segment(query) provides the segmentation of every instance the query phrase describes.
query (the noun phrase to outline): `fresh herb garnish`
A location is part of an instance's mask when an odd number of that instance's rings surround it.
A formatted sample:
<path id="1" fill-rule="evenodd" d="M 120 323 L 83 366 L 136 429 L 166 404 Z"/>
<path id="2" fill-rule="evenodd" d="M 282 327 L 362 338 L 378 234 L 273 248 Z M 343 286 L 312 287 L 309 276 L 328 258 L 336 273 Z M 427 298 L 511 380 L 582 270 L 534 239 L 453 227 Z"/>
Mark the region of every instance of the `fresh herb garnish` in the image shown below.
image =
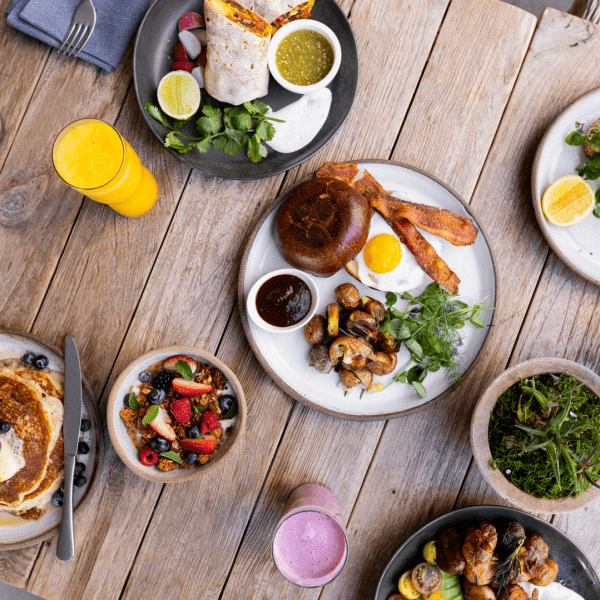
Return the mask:
<path id="1" fill-rule="evenodd" d="M 230 407 L 223 417 L 222 420 L 226 420 L 231 419 L 237 414 L 238 407 L 237 402 L 238 401 L 234 399 Z"/>
<path id="2" fill-rule="evenodd" d="M 158 415 L 159 411 L 159 407 L 156 405 L 154 405 L 150 407 L 145 415 L 142 420 L 142 425 L 146 425 L 155 420 Z"/>
<path id="3" fill-rule="evenodd" d="M 572 495 L 576 497 L 600 479 L 600 404 L 597 398 L 573 377 L 563 374 L 537 376 L 516 383 L 500 396 L 490 417 L 489 432 L 489 441 L 494 463 L 516 487 L 538 498 L 558 498 Z"/>
<path id="4" fill-rule="evenodd" d="M 184 360 L 179 360 L 175 365 L 178 371 L 183 378 L 187 380 L 193 380 L 194 376 L 191 368 L 188 362 Z"/>
<path id="5" fill-rule="evenodd" d="M 204 412 L 208 409 L 208 405 L 207 405 L 203 407 L 193 406 L 194 413 L 196 414 Z"/>
<path id="6" fill-rule="evenodd" d="M 182 460 L 180 457 L 176 452 L 172 451 L 167 451 L 169 452 L 163 452 L 159 455 L 169 459 L 170 459 L 178 463 L 178 464 L 182 464 Z"/>
<path id="7" fill-rule="evenodd" d="M 136 395 L 132 392 L 129 396 L 128 401 L 130 409 L 135 410 L 141 407 L 142 406 L 137 399 Z"/>
<path id="8" fill-rule="evenodd" d="M 431 283 L 420 296 L 414 297 L 408 292 L 402 293 L 401 298 L 409 301 L 403 312 L 393 308 L 399 298 L 397 294 L 391 292 L 387 294 L 386 304 L 388 309 L 380 328 L 382 332 L 391 334 L 395 339 L 403 341 L 410 352 L 412 360 L 396 375 L 392 381 L 410 384 L 421 397 L 426 397 L 426 389 L 423 382 L 429 372 L 435 372 L 443 367 L 451 380 L 457 383 L 460 379 L 460 347 L 464 344 L 458 331 L 468 322 L 479 328 L 485 327 L 480 318 L 482 310 L 488 310 L 481 302 L 471 307 L 447 293 L 435 283 Z"/>
<path id="9" fill-rule="evenodd" d="M 184 154 L 195 148 L 202 154 L 209 150 L 211 143 L 215 149 L 221 149 L 230 156 L 235 156 L 246 146 L 247 156 L 254 162 L 260 162 L 268 153 L 267 148 L 261 142 L 272 140 L 276 130 L 270 121 L 285 122 L 265 115 L 270 108 L 258 100 L 245 103 L 241 106 L 222 108 L 213 105 L 214 100 L 205 94 L 205 100 L 201 110 L 202 116 L 196 120 L 195 127 L 200 137 L 191 137 L 180 132 L 181 128 L 195 117 L 181 121 L 169 119 L 155 103 L 145 102 L 145 110 L 155 119 L 170 130 L 165 139 L 164 146 Z"/>

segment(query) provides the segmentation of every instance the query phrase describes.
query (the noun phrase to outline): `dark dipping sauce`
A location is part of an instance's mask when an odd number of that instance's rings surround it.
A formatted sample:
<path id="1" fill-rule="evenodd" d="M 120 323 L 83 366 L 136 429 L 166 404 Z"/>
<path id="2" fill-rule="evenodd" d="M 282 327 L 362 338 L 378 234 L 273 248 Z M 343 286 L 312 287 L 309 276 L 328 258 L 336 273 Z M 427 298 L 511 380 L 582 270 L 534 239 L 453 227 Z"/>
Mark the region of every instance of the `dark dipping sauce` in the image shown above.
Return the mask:
<path id="1" fill-rule="evenodd" d="M 303 280 L 294 275 L 283 274 L 275 276 L 263 283 L 257 292 L 256 305 L 258 313 L 263 320 L 272 326 L 281 327 L 288 327 L 301 321 L 309 312 L 312 300 L 311 292 Z"/>

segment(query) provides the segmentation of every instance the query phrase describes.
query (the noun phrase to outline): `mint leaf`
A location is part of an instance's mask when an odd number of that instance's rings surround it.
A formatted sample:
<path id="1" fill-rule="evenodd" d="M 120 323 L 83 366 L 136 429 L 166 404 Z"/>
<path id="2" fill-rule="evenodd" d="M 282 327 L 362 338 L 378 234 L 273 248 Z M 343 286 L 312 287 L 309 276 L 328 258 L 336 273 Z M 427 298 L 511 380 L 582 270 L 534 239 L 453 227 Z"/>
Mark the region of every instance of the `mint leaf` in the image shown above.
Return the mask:
<path id="1" fill-rule="evenodd" d="M 234 399 L 229 409 L 225 415 L 224 415 L 222 420 L 227 420 L 233 418 L 237 413 L 238 407 L 237 402 L 238 401 Z"/>
<path id="2" fill-rule="evenodd" d="M 565 141 L 568 145 L 575 146 L 579 146 L 584 144 L 586 140 L 586 135 L 580 132 L 576 131 L 572 131 L 566 136 Z"/>
<path id="3" fill-rule="evenodd" d="M 255 164 L 261 161 L 263 157 L 266 157 L 268 153 L 267 149 L 262 145 L 259 137 L 256 133 L 249 139 L 248 144 L 247 155 Z"/>
<path id="4" fill-rule="evenodd" d="M 172 460 L 178 463 L 178 464 L 182 464 L 182 460 L 178 454 L 173 451 L 170 451 L 166 452 L 160 453 L 160 456 L 162 456 Z"/>
<path id="5" fill-rule="evenodd" d="M 193 407 L 194 413 L 195 414 L 201 413 L 205 412 L 208 408 L 208 404 L 207 406 L 201 407 L 195 406 Z"/>
<path id="6" fill-rule="evenodd" d="M 144 104 L 145 111 L 167 128 L 171 129 L 172 127 L 170 122 L 166 115 L 165 115 L 158 106 L 149 101 Z"/>
<path id="7" fill-rule="evenodd" d="M 193 373 L 191 368 L 188 362 L 184 360 L 179 360 L 176 364 L 177 369 L 183 378 L 189 381 L 193 380 Z"/>
<path id="8" fill-rule="evenodd" d="M 264 115 L 265 114 L 269 111 L 269 106 L 262 102 L 258 100 L 254 100 L 252 104 L 257 112 Z"/>
<path id="9" fill-rule="evenodd" d="M 256 135 L 262 140 L 269 141 L 273 139 L 275 132 L 275 127 L 270 122 L 266 121 L 260 121 L 256 128 Z"/>
<path id="10" fill-rule="evenodd" d="M 176 132 L 171 131 L 167 136 L 164 143 L 165 147 L 173 149 L 180 153 L 184 154 L 188 152 L 193 148 L 193 144 L 184 144 L 177 136 Z"/>
<path id="11" fill-rule="evenodd" d="M 158 415 L 159 411 L 159 407 L 158 405 L 154 405 L 150 407 L 145 415 L 142 420 L 142 425 L 146 425 L 155 420 Z"/>
<path id="12" fill-rule="evenodd" d="M 130 409 L 134 410 L 139 408 L 142 406 L 137 399 L 136 395 L 134 393 L 130 393 L 128 401 Z"/>

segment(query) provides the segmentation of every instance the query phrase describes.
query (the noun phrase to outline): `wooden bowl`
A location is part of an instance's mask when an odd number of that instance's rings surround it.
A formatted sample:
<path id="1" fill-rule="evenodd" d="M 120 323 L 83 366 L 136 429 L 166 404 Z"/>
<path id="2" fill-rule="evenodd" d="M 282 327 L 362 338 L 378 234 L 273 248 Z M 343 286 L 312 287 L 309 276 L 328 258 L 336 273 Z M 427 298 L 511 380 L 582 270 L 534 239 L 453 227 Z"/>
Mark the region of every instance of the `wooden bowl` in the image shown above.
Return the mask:
<path id="1" fill-rule="evenodd" d="M 507 480 L 499 470 L 492 470 L 491 465 L 493 459 L 488 442 L 488 428 L 490 416 L 498 398 L 510 387 L 521 379 L 548 373 L 559 374 L 564 373 L 573 377 L 584 384 L 587 390 L 600 398 L 600 377 L 588 368 L 572 361 L 560 358 L 538 358 L 521 363 L 506 370 L 492 382 L 478 402 L 472 416 L 470 437 L 473 454 L 478 467 L 483 476 L 496 492 L 508 501 L 524 510 L 540 513 L 564 513 L 583 508 L 600 498 L 600 490 L 592 486 L 577 498 L 570 497 L 562 499 L 539 499 L 521 490 Z"/>
<path id="2" fill-rule="evenodd" d="M 126 465 L 137 474 L 148 480 L 169 483 L 186 481 L 201 477 L 208 472 L 221 467 L 226 456 L 231 455 L 231 450 L 244 433 L 247 414 L 247 410 L 244 392 L 239 381 L 233 372 L 222 362 L 213 355 L 201 349 L 184 346 L 174 346 L 151 351 L 141 356 L 128 365 L 115 382 L 110 393 L 107 406 L 107 424 L 110 439 L 117 453 Z M 228 393 L 232 393 L 238 400 L 238 411 L 232 434 L 225 439 L 209 462 L 201 466 L 196 466 L 192 469 L 177 469 L 170 471 L 161 471 L 155 466 L 150 467 L 142 465 L 138 456 L 138 452 L 128 434 L 124 423 L 120 416 L 120 412 L 123 408 L 123 398 L 130 389 L 138 374 L 158 362 L 176 354 L 182 354 L 194 359 L 201 363 L 205 363 L 217 368 L 224 374 L 228 385 Z"/>

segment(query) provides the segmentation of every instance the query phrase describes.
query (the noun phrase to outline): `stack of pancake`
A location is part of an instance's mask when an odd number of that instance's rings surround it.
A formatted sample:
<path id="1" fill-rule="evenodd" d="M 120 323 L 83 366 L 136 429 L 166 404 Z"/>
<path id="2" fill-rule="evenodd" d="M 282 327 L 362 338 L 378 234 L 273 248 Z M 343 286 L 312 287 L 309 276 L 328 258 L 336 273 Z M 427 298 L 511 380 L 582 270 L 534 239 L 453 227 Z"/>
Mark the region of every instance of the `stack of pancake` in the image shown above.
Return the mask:
<path id="1" fill-rule="evenodd" d="M 51 372 L 37 371 L 24 366 L 19 359 L 0 360 L 0 421 L 8 421 L 12 427 L 8 434 L 0 434 L 0 443 L 3 447 L 0 453 L 0 458 L 5 464 L 0 464 L 0 472 L 4 472 L 4 480 L 0 482 L 0 509 L 30 519 L 40 519 L 52 496 L 60 487 L 64 477 L 63 436 L 62 432 L 63 416 L 63 397 L 62 384 L 57 375 Z"/>

